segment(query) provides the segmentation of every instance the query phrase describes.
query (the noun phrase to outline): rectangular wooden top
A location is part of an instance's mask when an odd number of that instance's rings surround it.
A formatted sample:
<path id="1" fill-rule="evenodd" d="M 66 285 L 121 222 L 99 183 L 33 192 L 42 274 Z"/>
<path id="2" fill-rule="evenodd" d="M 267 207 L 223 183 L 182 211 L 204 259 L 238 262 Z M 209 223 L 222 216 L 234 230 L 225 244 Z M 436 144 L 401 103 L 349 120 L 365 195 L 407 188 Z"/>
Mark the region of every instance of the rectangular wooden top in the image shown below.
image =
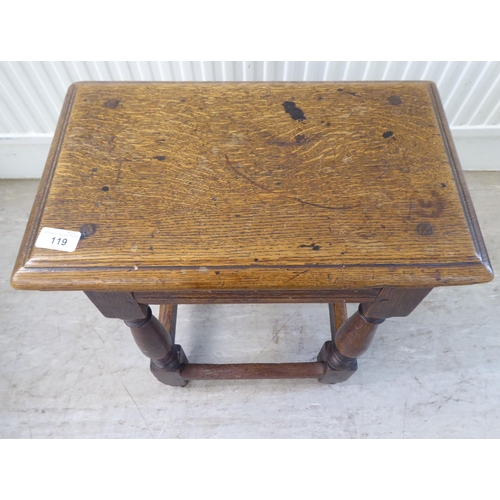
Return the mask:
<path id="1" fill-rule="evenodd" d="M 69 89 L 40 186 L 12 278 L 14 288 L 46 290 L 174 291 L 185 290 L 316 290 L 369 288 L 386 286 L 429 287 L 489 282 L 493 275 L 435 85 L 429 82 L 287 83 L 75 83 Z M 46 227 L 83 233 L 74 253 L 34 247 L 39 234 Z"/>

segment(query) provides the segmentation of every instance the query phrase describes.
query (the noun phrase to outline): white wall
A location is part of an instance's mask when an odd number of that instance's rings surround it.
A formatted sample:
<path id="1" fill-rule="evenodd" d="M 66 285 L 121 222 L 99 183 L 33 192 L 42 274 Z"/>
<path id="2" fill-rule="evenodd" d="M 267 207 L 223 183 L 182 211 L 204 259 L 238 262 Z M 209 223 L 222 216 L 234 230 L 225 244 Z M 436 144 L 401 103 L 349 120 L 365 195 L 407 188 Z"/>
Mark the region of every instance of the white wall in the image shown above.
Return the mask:
<path id="1" fill-rule="evenodd" d="M 463 167 L 470 170 L 500 170 L 500 62 L 324 62 L 118 62 L 85 62 L 0 62 L 0 178 L 37 178 L 41 175 L 66 90 L 72 82 L 85 80 L 186 81 L 284 81 L 431 80 L 437 83 Z"/>

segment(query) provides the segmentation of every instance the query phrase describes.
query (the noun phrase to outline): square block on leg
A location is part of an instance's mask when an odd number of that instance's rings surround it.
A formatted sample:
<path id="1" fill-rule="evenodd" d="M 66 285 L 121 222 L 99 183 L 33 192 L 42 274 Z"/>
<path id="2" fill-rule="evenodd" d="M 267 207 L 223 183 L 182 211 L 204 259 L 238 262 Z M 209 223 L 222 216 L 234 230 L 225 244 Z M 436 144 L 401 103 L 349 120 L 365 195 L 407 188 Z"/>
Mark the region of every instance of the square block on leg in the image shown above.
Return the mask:
<path id="1" fill-rule="evenodd" d="M 175 343 L 174 348 L 176 350 L 179 361 L 179 365 L 175 371 L 171 371 L 167 368 L 164 368 L 154 363 L 154 360 L 151 360 L 150 367 L 151 371 L 156 378 L 162 383 L 166 385 L 175 386 L 180 386 L 182 387 L 187 385 L 188 381 L 183 379 L 181 375 L 181 370 L 183 365 L 188 363 L 188 360 L 181 346 Z"/>
<path id="2" fill-rule="evenodd" d="M 357 359 L 353 358 L 347 358 L 338 353 L 333 342 L 334 341 L 327 341 L 323 346 L 316 360 L 325 363 L 326 367 L 325 374 L 317 381 L 327 384 L 333 384 L 345 381 L 357 370 Z"/>

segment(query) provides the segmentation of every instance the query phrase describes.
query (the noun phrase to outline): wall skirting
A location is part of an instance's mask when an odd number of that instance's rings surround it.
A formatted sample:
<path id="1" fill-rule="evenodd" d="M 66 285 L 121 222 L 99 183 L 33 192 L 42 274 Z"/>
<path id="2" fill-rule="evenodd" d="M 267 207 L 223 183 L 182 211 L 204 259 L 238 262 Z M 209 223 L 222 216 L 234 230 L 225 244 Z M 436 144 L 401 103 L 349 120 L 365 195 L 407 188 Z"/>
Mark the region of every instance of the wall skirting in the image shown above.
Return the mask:
<path id="1" fill-rule="evenodd" d="M 475 170 L 500 171 L 500 126 L 492 127 L 456 127 L 451 129 L 453 137 L 463 170 Z"/>
<path id="2" fill-rule="evenodd" d="M 8 179 L 19 178 L 33 179 L 41 177 L 52 139 L 51 134 L 40 134 L 36 135 L 10 136 L 0 136 L 0 178 Z M 452 128 L 452 133 L 461 163 L 464 170 L 500 170 L 500 126 L 492 127 L 460 127 Z"/>
<path id="3" fill-rule="evenodd" d="M 40 178 L 42 174 L 49 151 L 52 140 L 52 135 L 25 136 L 0 136 L 0 178 L 9 179 L 19 178 L 32 179 Z"/>

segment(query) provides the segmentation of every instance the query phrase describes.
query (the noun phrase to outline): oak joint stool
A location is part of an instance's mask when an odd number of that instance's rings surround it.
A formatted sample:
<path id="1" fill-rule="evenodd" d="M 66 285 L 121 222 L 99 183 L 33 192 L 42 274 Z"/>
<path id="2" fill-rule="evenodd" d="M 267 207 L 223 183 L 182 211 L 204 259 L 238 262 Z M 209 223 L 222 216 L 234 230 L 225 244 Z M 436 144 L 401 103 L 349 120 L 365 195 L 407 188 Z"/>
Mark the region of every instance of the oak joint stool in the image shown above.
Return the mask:
<path id="1" fill-rule="evenodd" d="M 367 350 L 379 325 L 388 318 L 408 316 L 434 287 L 464 285 L 491 281 L 493 274 L 437 90 L 433 82 L 205 83 L 80 82 L 69 88 L 11 281 L 13 288 L 34 290 L 82 290 L 105 317 L 123 319 L 138 346 L 149 359 L 152 373 L 162 383 L 179 387 L 197 379 L 314 378 L 328 384 L 345 380 L 357 370 L 357 358 Z M 329 306 L 331 337 L 321 348 L 316 362 L 268 364 L 191 364 L 181 346 L 175 343 L 177 304 L 322 303 Z M 358 311 L 348 318 L 345 303 L 359 303 Z M 158 319 L 152 314 L 151 304 L 161 305 Z"/>

